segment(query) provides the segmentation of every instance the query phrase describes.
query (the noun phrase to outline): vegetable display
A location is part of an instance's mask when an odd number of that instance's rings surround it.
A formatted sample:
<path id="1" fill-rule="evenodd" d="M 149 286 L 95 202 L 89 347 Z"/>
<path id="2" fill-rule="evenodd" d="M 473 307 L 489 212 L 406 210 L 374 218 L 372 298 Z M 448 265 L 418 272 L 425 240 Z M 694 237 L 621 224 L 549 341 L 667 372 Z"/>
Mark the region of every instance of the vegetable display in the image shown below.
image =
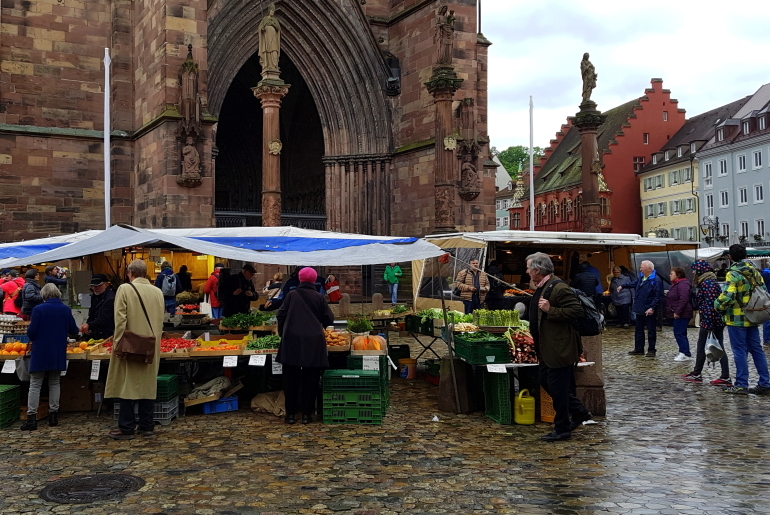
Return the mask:
<path id="1" fill-rule="evenodd" d="M 478 326 L 475 325 L 470 323 L 457 323 L 459 324 L 455 324 L 454 329 L 455 332 L 474 332 L 479 330 Z"/>
<path id="2" fill-rule="evenodd" d="M 369 335 L 365 336 L 358 336 L 353 339 L 352 344 L 354 350 L 383 350 L 386 345 L 385 339 L 380 336 L 374 335 Z"/>
<path id="3" fill-rule="evenodd" d="M 421 321 L 424 323 L 432 319 L 436 319 L 443 320 L 444 318 L 443 310 L 438 308 L 432 308 L 430 309 L 423 310 L 416 314 L 416 315 L 421 317 Z M 466 314 L 453 310 L 447 311 L 447 313 L 449 323 L 468 323 L 473 322 L 473 314 Z"/>
<path id="4" fill-rule="evenodd" d="M 344 346 L 348 345 L 349 341 L 347 335 L 338 331 L 328 330 L 324 330 L 325 337 L 327 346 L 334 347 Z"/>
<path id="5" fill-rule="evenodd" d="M 538 359 L 535 351 L 533 339 L 528 328 L 518 327 L 511 327 L 504 335 L 508 342 L 511 354 L 511 359 L 513 363 L 538 363 Z"/>
<path id="6" fill-rule="evenodd" d="M 191 340 L 180 338 L 163 338 L 161 341 L 161 353 L 167 353 L 172 352 L 176 349 L 188 349 L 196 346 L 198 342 L 195 340 Z"/>
<path id="7" fill-rule="evenodd" d="M 515 327 L 520 325 L 519 312 L 515 310 L 475 310 L 473 314 L 473 323 L 479 326 Z"/>
<path id="8" fill-rule="evenodd" d="M 397 305 L 393 307 L 391 311 L 393 315 L 398 314 L 405 313 L 409 311 L 409 308 L 405 305 Z"/>
<path id="9" fill-rule="evenodd" d="M 373 330 L 373 326 L 369 320 L 365 318 L 361 317 L 354 317 L 349 319 L 348 318 L 347 327 L 348 331 L 355 333 L 365 333 Z"/>
<path id="10" fill-rule="evenodd" d="M 247 343 L 246 350 L 260 350 L 277 349 L 280 343 L 281 339 L 279 335 L 268 335 L 251 340 Z"/>
<path id="11" fill-rule="evenodd" d="M 462 334 L 462 339 L 470 343 L 477 342 L 503 341 L 507 341 L 505 337 L 497 335 L 495 335 L 485 331 L 477 331 L 475 332 Z"/>
<path id="12" fill-rule="evenodd" d="M 265 325 L 263 324 L 273 316 L 268 313 L 256 313 L 238 314 L 222 319 L 221 324 L 223 327 L 234 328 L 245 330 L 252 326 L 258 326 Z"/>

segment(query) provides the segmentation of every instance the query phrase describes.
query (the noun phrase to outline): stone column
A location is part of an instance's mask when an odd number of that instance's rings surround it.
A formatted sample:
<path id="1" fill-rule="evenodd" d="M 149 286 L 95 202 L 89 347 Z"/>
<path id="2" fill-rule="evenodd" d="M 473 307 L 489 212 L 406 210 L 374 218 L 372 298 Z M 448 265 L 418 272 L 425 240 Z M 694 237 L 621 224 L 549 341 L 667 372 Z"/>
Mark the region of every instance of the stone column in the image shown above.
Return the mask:
<path id="1" fill-rule="evenodd" d="M 595 101 L 587 100 L 580 104 L 580 111 L 576 115 L 574 123 L 581 135 L 582 177 L 582 212 L 583 232 L 601 232 L 600 220 L 599 187 L 598 174 L 601 170 L 598 155 L 597 133 L 599 127 L 607 117 L 597 110 Z"/>
<path id="2" fill-rule="evenodd" d="M 456 224 L 455 202 L 457 194 L 457 183 L 455 169 L 454 151 L 456 144 L 452 122 L 452 102 L 454 93 L 458 90 L 463 80 L 458 78 L 452 65 L 434 66 L 433 75 L 425 84 L 428 90 L 434 96 L 435 112 L 435 158 L 434 173 L 435 195 L 435 210 L 434 233 L 456 232 Z"/>
<path id="3" fill-rule="evenodd" d="M 280 108 L 282 99 L 288 92 L 290 85 L 284 83 L 279 79 L 263 79 L 256 87 L 252 88 L 255 96 L 260 100 L 263 111 L 263 145 L 262 168 L 262 226 L 267 227 L 281 226 L 281 194 L 280 155 L 282 148 L 282 144 L 280 140 Z"/>

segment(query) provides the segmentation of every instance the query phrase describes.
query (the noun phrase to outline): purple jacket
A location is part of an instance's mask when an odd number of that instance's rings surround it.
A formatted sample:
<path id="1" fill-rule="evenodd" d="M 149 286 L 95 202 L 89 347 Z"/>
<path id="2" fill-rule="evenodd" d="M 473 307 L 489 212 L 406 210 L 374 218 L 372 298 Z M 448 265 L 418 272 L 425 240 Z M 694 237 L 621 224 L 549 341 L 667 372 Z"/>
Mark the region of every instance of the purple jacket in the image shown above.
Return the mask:
<path id="1" fill-rule="evenodd" d="M 666 311 L 668 318 L 673 318 L 676 313 L 681 318 L 691 319 L 693 316 L 693 311 L 690 298 L 691 283 L 686 279 L 677 279 L 672 285 L 666 297 Z"/>

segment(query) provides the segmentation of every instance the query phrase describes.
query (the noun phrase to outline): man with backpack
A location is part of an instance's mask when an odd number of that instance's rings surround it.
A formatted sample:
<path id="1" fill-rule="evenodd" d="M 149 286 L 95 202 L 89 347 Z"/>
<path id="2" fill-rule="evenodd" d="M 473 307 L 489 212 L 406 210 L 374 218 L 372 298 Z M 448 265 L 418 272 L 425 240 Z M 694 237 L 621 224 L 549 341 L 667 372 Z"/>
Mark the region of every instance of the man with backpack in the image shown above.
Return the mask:
<path id="1" fill-rule="evenodd" d="M 634 289 L 636 293 L 632 305 L 632 312 L 636 315 L 635 338 L 635 345 L 633 350 L 627 354 L 631 355 L 644 355 L 645 338 L 644 333 L 647 329 L 648 350 L 646 357 L 656 357 L 657 325 L 656 313 L 663 295 L 663 288 L 661 279 L 656 275 L 653 262 L 645 260 L 640 263 L 640 277 L 634 282 L 626 282 L 617 287 L 618 293 L 623 289 Z"/>
<path id="2" fill-rule="evenodd" d="M 745 395 L 749 393 L 760 395 L 770 395 L 770 375 L 765 354 L 760 342 L 758 324 L 749 320 L 746 309 L 755 293 L 756 288 L 767 291 L 760 272 L 746 259 L 747 255 L 744 245 L 734 244 L 729 249 L 730 258 L 733 263 L 726 275 L 727 287 L 714 302 L 714 309 L 723 315 L 728 332 L 736 370 L 734 385 L 723 389 L 725 393 Z M 758 385 L 752 388 L 748 388 L 748 354 L 751 354 L 759 377 Z"/>
<path id="3" fill-rule="evenodd" d="M 164 300 L 165 311 L 173 316 L 176 310 L 176 295 L 182 292 L 182 286 L 178 277 L 173 271 L 171 264 L 167 261 L 163 261 L 161 265 L 161 271 L 155 281 L 155 286 L 161 290 Z"/>
<path id="4" fill-rule="evenodd" d="M 770 321 L 768 321 L 763 323 L 763 345 L 770 345 Z M 766 288 L 770 291 L 770 267 L 769 267 L 762 270 L 761 274 Z"/>
<path id="5" fill-rule="evenodd" d="M 573 290 L 563 281 L 554 275 L 554 266 L 549 256 L 543 253 L 536 253 L 527 257 L 527 272 L 536 288 L 528 310 L 530 327 L 539 361 L 540 386 L 552 397 L 555 413 L 554 428 L 552 432 L 541 437 L 544 441 L 558 441 L 570 438 L 572 432 L 584 422 L 592 418 L 591 414 L 576 396 L 574 368 L 579 361 L 582 350 L 581 337 L 574 325 L 577 320 L 585 316 L 583 306 Z"/>

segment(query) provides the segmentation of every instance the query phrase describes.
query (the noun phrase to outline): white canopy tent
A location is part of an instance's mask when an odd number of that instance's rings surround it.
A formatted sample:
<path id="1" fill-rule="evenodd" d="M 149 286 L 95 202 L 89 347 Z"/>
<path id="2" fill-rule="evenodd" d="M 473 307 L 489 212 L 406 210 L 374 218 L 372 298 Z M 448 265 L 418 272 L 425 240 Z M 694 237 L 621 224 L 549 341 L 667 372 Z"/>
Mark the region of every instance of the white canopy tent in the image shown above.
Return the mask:
<path id="1" fill-rule="evenodd" d="M 4 243 L 0 244 L 0 267 L 6 267 L 8 263 L 13 263 L 19 260 L 45 252 L 63 247 L 92 237 L 101 233 L 101 230 L 91 230 L 70 234 L 38 239 L 15 242 Z"/>

